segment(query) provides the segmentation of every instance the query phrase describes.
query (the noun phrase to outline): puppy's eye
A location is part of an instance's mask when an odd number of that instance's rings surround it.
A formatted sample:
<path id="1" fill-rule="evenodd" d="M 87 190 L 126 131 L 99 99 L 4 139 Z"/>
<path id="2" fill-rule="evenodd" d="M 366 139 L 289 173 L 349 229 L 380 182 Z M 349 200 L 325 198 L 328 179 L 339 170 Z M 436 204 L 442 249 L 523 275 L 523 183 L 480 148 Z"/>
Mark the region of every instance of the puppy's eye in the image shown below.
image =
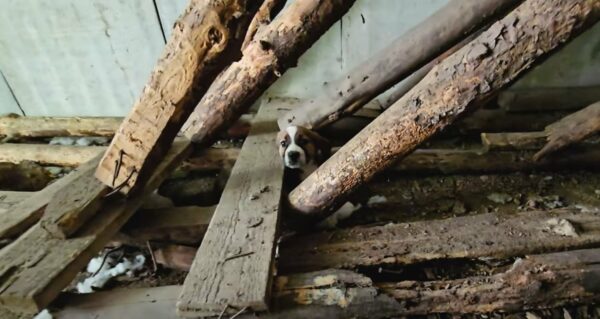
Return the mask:
<path id="1" fill-rule="evenodd" d="M 297 144 L 300 146 L 304 146 L 307 142 L 307 140 L 303 138 L 299 138 L 301 139 L 298 139 Z"/>
<path id="2" fill-rule="evenodd" d="M 283 147 L 287 146 L 286 145 L 286 141 L 285 140 L 281 140 L 283 141 L 280 141 L 280 145 Z"/>

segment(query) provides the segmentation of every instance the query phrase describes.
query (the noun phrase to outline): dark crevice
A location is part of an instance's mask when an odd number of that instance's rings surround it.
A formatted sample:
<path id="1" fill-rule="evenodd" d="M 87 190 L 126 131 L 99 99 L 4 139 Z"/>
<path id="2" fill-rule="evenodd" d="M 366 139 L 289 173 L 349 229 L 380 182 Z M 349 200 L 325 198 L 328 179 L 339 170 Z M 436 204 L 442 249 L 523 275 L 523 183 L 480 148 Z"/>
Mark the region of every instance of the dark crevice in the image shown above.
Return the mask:
<path id="1" fill-rule="evenodd" d="M 17 105 L 21 112 L 23 116 L 26 116 L 26 114 L 15 94 L 13 89 L 8 81 L 5 76 L 3 72 L 0 69 L 0 74 L 2 78 L 9 90 L 9 91 Z"/>
<path id="2" fill-rule="evenodd" d="M 159 10 L 157 5 L 156 0 L 153 0 L 153 3 L 157 19 L 161 32 L 164 43 L 166 44 L 167 42 L 164 26 L 163 27 L 162 21 Z"/>

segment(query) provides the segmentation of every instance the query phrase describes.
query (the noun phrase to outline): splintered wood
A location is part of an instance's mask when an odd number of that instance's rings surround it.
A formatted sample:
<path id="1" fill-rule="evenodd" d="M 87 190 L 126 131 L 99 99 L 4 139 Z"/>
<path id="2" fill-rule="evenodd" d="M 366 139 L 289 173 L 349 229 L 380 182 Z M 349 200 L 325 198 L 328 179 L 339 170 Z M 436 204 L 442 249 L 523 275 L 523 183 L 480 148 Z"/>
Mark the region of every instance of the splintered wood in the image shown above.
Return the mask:
<path id="1" fill-rule="evenodd" d="M 217 315 L 228 306 L 228 313 L 247 307 L 258 311 L 267 309 L 274 264 L 274 252 L 277 227 L 279 219 L 283 174 L 282 160 L 279 156 L 275 139 L 277 132 L 277 112 L 276 105 L 262 105 L 254 121 L 250 134 L 245 141 L 197 254 L 189 274 L 186 278 L 177 306 L 178 315 L 189 317 Z"/>
<path id="2" fill-rule="evenodd" d="M 81 228 L 75 237 L 68 239 L 55 238 L 38 224 L 32 227 L 14 242 L 0 251 L 0 304 L 11 309 L 31 313 L 35 313 L 46 307 L 73 279 L 76 275 L 87 263 L 115 234 L 142 204 L 145 196 L 156 189 L 160 184 L 191 150 L 191 144 L 187 141 L 174 143 L 164 160 L 153 173 L 146 186 L 139 195 L 130 197 L 126 200 L 119 198 L 106 202 L 95 216 Z"/>
<path id="3" fill-rule="evenodd" d="M 244 0 L 192 0 L 182 15 L 176 22 L 165 49 L 141 95 L 115 135 L 96 172 L 96 177 L 105 184 L 112 187 L 120 186 L 120 191 L 125 194 L 129 193 L 136 185 L 141 184 L 151 175 L 152 171 L 161 160 L 177 133 L 208 86 L 229 60 L 225 56 L 229 50 L 236 52 L 233 48 L 237 27 L 244 28 L 252 4 Z"/>

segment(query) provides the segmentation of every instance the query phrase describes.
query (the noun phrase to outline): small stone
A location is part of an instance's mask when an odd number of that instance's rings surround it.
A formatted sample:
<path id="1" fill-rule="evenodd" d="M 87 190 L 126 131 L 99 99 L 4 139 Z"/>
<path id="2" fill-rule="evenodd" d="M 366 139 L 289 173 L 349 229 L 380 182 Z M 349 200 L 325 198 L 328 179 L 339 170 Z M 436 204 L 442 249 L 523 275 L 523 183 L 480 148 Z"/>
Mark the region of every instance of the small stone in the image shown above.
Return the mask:
<path id="1" fill-rule="evenodd" d="M 508 203 L 512 201 L 512 196 L 509 195 L 504 193 L 492 193 L 488 195 L 487 198 L 488 199 L 493 202 L 499 204 L 504 204 Z"/>

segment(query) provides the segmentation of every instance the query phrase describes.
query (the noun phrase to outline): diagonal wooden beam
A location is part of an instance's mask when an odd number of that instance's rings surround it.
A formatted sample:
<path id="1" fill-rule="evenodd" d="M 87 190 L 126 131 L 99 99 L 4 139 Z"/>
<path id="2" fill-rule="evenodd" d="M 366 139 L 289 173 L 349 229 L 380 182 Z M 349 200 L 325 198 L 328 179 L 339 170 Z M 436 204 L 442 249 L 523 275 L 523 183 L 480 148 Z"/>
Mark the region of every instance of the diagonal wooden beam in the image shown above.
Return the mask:
<path id="1" fill-rule="evenodd" d="M 243 0 L 192 0 L 176 22 L 165 49 L 142 93 L 117 132 L 96 171 L 96 176 L 100 181 L 109 186 L 123 185 L 120 192 L 127 194 L 137 185 L 143 185 L 165 153 L 183 124 L 212 81 L 225 66 L 235 59 L 235 55 L 239 55 L 239 48 L 243 39 L 236 37 L 238 29 L 243 30 L 257 8 L 256 2 Z"/>
<path id="2" fill-rule="evenodd" d="M 86 264 L 118 231 L 121 227 L 135 212 L 142 204 L 145 196 L 152 192 L 189 153 L 192 149 L 188 140 L 174 143 L 164 160 L 155 170 L 141 193 L 126 200 L 122 198 L 113 198 L 105 203 L 100 210 L 73 238 L 65 239 L 55 238 L 38 224 L 34 226 L 8 246 L 0 250 L 0 304 L 11 309 L 31 313 L 36 313 L 47 306 L 73 279 L 76 275 Z"/>
<path id="3" fill-rule="evenodd" d="M 280 206 L 283 178 L 283 168 L 281 159 L 278 155 L 276 136 L 278 129 L 276 122 L 278 114 L 277 103 L 262 106 L 254 121 L 249 136 L 245 141 L 226 185 L 190 271 L 185 280 L 177 306 L 178 314 L 185 317 L 195 317 L 217 315 L 228 305 L 234 307 L 250 307 L 255 310 L 266 310 L 268 305 L 274 264 L 274 251 L 280 212 Z"/>

